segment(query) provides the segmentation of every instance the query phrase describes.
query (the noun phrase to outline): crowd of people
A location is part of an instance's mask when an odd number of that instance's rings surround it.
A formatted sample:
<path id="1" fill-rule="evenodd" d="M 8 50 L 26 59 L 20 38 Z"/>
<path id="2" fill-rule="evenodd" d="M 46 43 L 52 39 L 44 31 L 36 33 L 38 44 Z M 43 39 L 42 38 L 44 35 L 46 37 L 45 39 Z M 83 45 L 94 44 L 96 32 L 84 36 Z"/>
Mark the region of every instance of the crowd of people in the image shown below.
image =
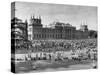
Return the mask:
<path id="1" fill-rule="evenodd" d="M 14 57 L 16 57 L 12 60 L 17 63 L 14 64 L 20 63 L 18 62 L 22 62 L 31 61 L 29 60 L 36 62 L 34 61 L 42 60 L 46 61 L 44 60 L 48 61 L 47 60 L 54 63 L 57 62 L 69 62 L 73 61 L 71 62 L 79 61 L 77 62 L 88 61 L 93 61 L 93 65 L 94 64 L 93 68 L 95 67 L 96 69 L 97 65 L 95 64 L 94 63 L 95 62 L 97 62 L 97 39 L 84 39 L 80 40 L 35 40 L 31 43 L 33 43 L 32 45 L 33 47 L 28 53 L 24 54 L 15 54 Z"/>
<path id="2" fill-rule="evenodd" d="M 33 41 L 33 47 L 32 51 L 62 51 L 75 50 L 79 50 L 80 48 L 80 50 L 85 48 L 92 49 L 97 47 L 97 40 L 95 39 L 84 39 L 82 40 L 41 40 L 43 41 L 39 40 L 41 41 L 37 40 Z"/>
<path id="3" fill-rule="evenodd" d="M 93 59 L 97 60 L 97 40 L 95 39 L 85 39 L 81 40 L 41 40 L 43 41 L 39 40 L 34 40 L 32 43 L 33 47 L 31 51 L 32 52 L 30 52 L 24 56 L 24 59 L 27 60 L 29 59 L 34 60 L 43 60 L 52 59 L 50 60 L 55 59 L 53 60 L 62 59 L 60 60 L 69 59 L 76 59 L 74 60 L 79 59 L 77 60 L 82 59 Z"/>

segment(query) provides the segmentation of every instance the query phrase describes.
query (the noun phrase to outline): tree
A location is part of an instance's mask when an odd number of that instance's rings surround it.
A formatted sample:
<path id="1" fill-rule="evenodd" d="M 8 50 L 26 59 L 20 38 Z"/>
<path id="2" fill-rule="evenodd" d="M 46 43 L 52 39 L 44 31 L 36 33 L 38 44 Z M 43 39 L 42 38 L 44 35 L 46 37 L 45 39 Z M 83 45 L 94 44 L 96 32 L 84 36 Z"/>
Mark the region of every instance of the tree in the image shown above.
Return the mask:
<path id="1" fill-rule="evenodd" d="M 31 47 L 32 45 L 32 44 L 28 39 L 27 25 L 27 21 L 25 21 L 25 23 L 21 21 L 23 20 L 16 18 L 18 17 L 14 17 L 11 21 L 11 46 L 14 47 L 16 48 L 14 49 L 23 49 L 21 48 L 27 49 Z"/>
<path id="2" fill-rule="evenodd" d="M 89 32 L 89 37 L 92 38 L 97 38 L 97 31 L 91 30 Z"/>

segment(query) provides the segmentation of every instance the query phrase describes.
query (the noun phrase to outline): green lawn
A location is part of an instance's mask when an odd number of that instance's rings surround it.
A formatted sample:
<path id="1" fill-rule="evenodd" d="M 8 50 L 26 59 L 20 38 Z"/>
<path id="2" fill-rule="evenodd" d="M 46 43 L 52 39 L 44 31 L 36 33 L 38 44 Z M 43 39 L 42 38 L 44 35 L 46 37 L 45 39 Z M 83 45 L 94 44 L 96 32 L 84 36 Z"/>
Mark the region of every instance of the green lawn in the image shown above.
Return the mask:
<path id="1" fill-rule="evenodd" d="M 59 61 L 55 61 L 43 60 L 40 60 L 36 61 L 29 61 L 16 64 L 16 72 L 30 72 L 34 71 L 32 72 L 37 71 L 45 71 L 47 69 L 52 68 L 50 69 L 55 69 L 55 70 L 59 68 L 66 68 L 67 71 L 68 67 L 69 69 L 71 65 L 76 65 L 76 69 L 80 67 L 77 66 L 78 64 L 83 65 L 88 65 L 88 67 L 91 62 L 92 61 L 79 61 L 71 60 L 67 61 L 69 60 Z M 82 68 L 83 67 L 79 68 L 82 69 Z M 83 69 L 85 69 L 84 66 Z M 90 66 L 89 68 L 91 68 Z M 35 67 L 34 68 L 34 66 L 35 66 Z M 87 69 L 87 68 L 86 67 L 86 69 Z"/>

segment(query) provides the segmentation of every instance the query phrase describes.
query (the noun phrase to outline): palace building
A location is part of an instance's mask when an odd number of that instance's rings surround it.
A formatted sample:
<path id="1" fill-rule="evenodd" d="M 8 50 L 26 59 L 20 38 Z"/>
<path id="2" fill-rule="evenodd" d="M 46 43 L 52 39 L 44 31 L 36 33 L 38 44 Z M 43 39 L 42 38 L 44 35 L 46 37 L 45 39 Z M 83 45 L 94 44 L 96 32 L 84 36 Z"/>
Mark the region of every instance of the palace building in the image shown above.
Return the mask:
<path id="1" fill-rule="evenodd" d="M 75 27 L 68 23 L 67 24 L 59 22 L 54 22 L 48 26 L 51 26 L 49 27 L 43 27 L 42 23 L 40 22 L 42 21 L 41 18 L 42 17 L 36 18 L 34 16 L 32 17 L 31 17 L 29 26 L 28 27 L 28 39 L 31 40 L 38 39 L 36 40 L 41 39 L 87 39 L 88 37 L 88 29 L 87 25 L 81 25 L 80 30 L 76 30 L 76 27 Z"/>

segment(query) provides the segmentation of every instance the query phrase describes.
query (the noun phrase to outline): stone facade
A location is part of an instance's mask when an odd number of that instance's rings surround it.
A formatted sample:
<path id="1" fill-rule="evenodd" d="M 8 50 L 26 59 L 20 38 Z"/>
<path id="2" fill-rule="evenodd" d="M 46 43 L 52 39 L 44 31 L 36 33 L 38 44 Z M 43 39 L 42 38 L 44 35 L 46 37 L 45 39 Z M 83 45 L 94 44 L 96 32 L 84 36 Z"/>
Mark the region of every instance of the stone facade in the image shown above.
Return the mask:
<path id="1" fill-rule="evenodd" d="M 55 22 L 49 25 L 52 27 L 43 27 L 43 25 L 41 23 L 41 18 L 40 17 L 38 18 L 31 17 L 30 21 L 29 30 L 29 40 L 38 39 L 36 40 L 41 39 L 84 39 L 88 38 L 88 30 L 87 25 L 82 25 L 80 30 L 76 30 L 76 27 L 73 26 L 68 23 L 67 24 L 59 22 Z"/>

